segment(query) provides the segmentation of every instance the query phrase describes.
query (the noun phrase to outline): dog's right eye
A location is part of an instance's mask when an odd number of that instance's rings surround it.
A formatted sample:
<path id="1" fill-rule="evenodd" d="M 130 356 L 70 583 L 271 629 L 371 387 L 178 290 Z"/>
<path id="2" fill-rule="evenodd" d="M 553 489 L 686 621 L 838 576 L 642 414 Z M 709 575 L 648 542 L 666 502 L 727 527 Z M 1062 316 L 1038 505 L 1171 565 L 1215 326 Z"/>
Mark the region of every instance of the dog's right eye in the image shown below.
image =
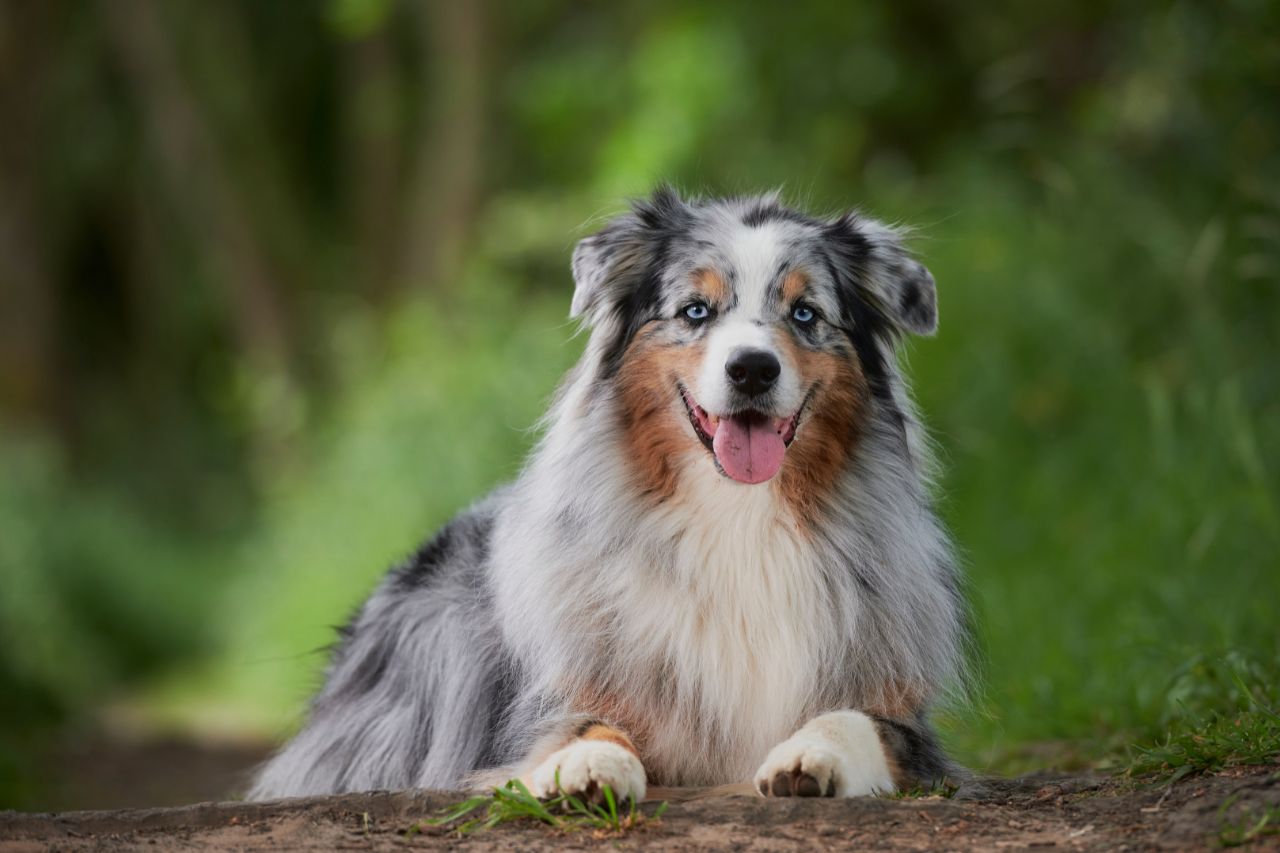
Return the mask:
<path id="1" fill-rule="evenodd" d="M 689 304 L 683 311 L 685 318 L 694 323 L 700 323 L 709 318 L 710 314 L 709 306 L 701 302 Z"/>

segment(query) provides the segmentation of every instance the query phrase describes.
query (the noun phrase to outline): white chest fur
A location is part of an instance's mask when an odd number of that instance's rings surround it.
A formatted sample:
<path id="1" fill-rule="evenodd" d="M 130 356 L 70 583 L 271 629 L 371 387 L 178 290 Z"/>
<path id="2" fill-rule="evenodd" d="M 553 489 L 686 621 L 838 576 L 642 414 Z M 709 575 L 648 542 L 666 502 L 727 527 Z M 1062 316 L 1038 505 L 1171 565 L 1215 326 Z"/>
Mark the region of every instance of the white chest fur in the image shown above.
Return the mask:
<path id="1" fill-rule="evenodd" d="M 674 695 L 664 730 L 654 731 L 650 745 L 656 759 L 684 782 L 697 784 L 747 776 L 772 746 L 795 730 L 813 697 L 826 650 L 838 643 L 836 624 L 815 551 L 771 486 L 746 486 L 698 469 L 682 480 L 688 487 L 677 503 L 653 515 L 649 535 L 674 542 L 669 563 L 627 574 L 626 593 L 631 611 L 613 624 L 626 635 L 623 654 L 635 661 L 664 661 Z M 690 754 L 688 732 L 697 730 L 709 748 L 705 754 Z M 692 463 L 706 469 L 705 458 Z"/>
<path id="2" fill-rule="evenodd" d="M 831 654 L 840 642 L 841 604 L 833 602 L 815 550 L 771 485 L 746 486 L 719 476 L 697 452 L 689 456 L 677 499 L 656 507 L 636 507 L 606 486 L 580 521 L 575 545 L 567 547 L 552 518 L 536 512 L 498 538 L 495 564 L 516 569 L 496 591 L 505 631 L 534 676 L 535 688 L 554 693 L 566 684 L 607 691 L 608 701 L 622 703 L 643 720 L 646 761 L 665 784 L 703 784 L 748 779 L 768 750 L 804 722 Z"/>

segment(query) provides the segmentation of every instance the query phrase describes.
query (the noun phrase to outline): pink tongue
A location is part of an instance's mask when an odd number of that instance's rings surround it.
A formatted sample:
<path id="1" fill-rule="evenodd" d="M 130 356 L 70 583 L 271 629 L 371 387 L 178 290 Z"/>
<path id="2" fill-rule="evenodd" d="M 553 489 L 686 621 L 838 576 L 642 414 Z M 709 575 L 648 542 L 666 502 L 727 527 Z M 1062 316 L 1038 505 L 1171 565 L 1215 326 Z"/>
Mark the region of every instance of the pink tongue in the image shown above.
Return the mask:
<path id="1" fill-rule="evenodd" d="M 782 436 L 775 430 L 772 420 L 764 417 L 737 416 L 722 418 L 715 432 L 713 442 L 714 453 L 720 465 L 729 476 L 740 482 L 751 484 L 761 483 L 773 477 L 780 469 L 786 448 Z"/>

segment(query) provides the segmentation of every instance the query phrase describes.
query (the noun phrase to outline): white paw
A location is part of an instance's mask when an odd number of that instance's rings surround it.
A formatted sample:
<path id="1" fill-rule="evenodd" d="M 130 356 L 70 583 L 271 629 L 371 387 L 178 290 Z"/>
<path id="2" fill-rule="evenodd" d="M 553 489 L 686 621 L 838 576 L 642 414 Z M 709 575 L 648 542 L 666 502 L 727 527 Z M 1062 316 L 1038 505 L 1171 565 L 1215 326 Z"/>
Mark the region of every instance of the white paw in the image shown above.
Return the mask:
<path id="1" fill-rule="evenodd" d="M 549 756 L 532 773 L 529 786 L 531 793 L 540 798 L 550 798 L 562 793 L 584 796 L 595 801 L 601 801 L 603 786 L 608 785 L 618 801 L 629 798 L 638 802 L 644 798 L 646 790 L 646 773 L 639 759 L 634 753 L 615 743 L 596 740 L 577 740 Z"/>
<path id="2" fill-rule="evenodd" d="M 755 787 L 763 796 L 849 797 L 891 792 L 895 787 L 884 748 L 872 720 L 860 712 L 842 711 L 819 716 L 770 751 L 754 778 Z"/>

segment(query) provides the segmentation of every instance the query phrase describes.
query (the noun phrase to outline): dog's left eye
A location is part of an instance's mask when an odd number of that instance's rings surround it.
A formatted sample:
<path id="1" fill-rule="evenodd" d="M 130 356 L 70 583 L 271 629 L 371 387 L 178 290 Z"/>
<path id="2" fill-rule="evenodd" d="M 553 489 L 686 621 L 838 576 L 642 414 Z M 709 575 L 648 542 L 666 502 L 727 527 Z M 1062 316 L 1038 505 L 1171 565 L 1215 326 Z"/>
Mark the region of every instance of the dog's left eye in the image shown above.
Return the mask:
<path id="1" fill-rule="evenodd" d="M 708 318 L 710 314 L 710 308 L 704 303 L 699 302 L 688 305 L 683 311 L 684 315 L 687 319 L 696 323 L 702 322 Z"/>
<path id="2" fill-rule="evenodd" d="M 812 308 L 800 302 L 793 308 L 792 317 L 795 322 L 803 326 L 808 326 L 814 323 L 816 319 L 816 314 Z"/>

